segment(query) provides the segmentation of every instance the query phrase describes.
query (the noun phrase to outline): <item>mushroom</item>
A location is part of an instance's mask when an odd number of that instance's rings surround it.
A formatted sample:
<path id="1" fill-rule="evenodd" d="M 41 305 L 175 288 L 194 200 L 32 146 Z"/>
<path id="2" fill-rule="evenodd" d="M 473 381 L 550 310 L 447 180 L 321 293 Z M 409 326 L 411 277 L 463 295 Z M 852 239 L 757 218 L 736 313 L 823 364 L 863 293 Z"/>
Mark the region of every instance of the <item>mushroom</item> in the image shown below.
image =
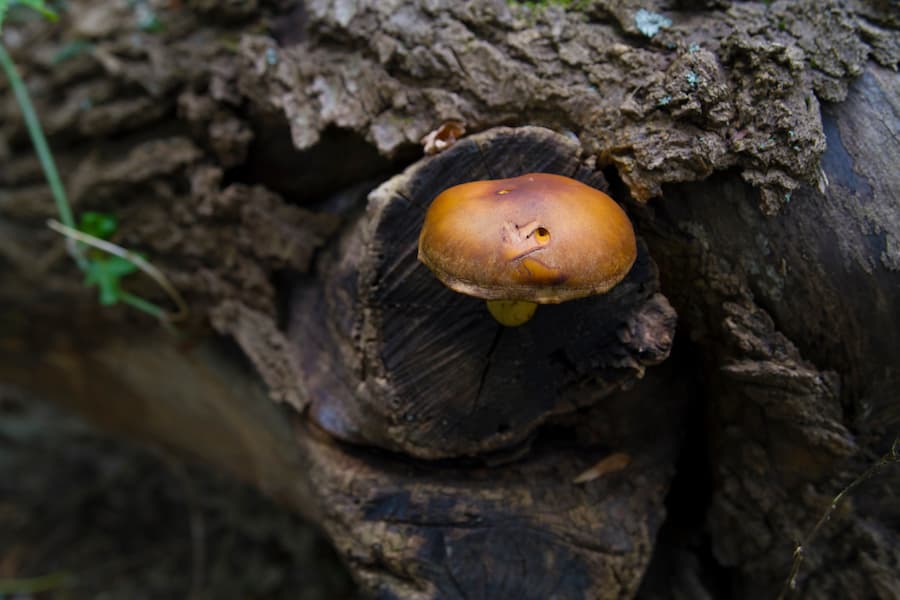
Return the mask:
<path id="1" fill-rule="evenodd" d="M 427 211 L 419 239 L 418 258 L 447 286 L 457 292 L 487 300 L 488 309 L 497 321 L 506 326 L 519 326 L 531 318 L 538 304 L 557 303 L 606 292 L 623 279 L 636 259 L 637 249 L 633 228 L 623 209 L 606 194 L 568 177 L 543 173 L 531 173 L 516 178 L 470 182 L 449 188 L 435 198 Z"/>

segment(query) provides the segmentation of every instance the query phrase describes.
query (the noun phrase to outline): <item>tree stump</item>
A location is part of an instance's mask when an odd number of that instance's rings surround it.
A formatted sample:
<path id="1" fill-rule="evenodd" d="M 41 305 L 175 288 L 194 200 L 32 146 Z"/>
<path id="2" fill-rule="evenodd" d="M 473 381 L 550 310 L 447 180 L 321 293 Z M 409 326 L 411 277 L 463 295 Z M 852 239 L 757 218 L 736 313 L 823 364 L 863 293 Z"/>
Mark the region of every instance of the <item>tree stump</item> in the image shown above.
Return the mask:
<path id="1" fill-rule="evenodd" d="M 681 1 L 559 3 L 373 2 L 152 3 L 167 27 L 141 32 L 136 6 L 120 4 L 114 18 L 97 20 L 109 3 L 82 1 L 55 25 L 20 24 L 4 38 L 29 85 L 77 213 L 95 209 L 120 218 L 116 242 L 147 254 L 189 300 L 197 329 L 231 336 L 255 368 L 249 369 L 223 337 L 201 337 L 189 349 L 148 331 L 152 325 L 127 312 L 100 308 L 62 251 L 62 240 L 43 226 L 54 208 L 8 87 L 0 89 L 0 303 L 0 379 L 63 398 L 99 420 L 234 471 L 322 525 L 365 586 L 382 597 L 631 597 L 654 550 L 656 574 L 673 564 L 675 583 L 644 587 L 641 598 L 773 597 L 789 574 L 792 551 L 839 490 L 890 448 L 899 424 L 897 345 L 899 277 L 897 17 L 880 2 L 838 0 L 785 2 Z M 606 297 L 540 308 L 536 320 L 520 330 L 499 330 L 478 301 L 450 293 L 414 260 L 414 238 L 425 207 L 443 185 L 534 170 L 561 172 L 604 188 L 589 158 L 601 161 L 615 197 L 649 203 L 627 206 L 645 243 L 631 278 Z M 798 581 L 803 597 L 899 597 L 896 467 L 856 489 L 811 545 Z M 375 177 L 388 177 L 418 158 L 417 140 L 446 118 L 478 131 L 505 124 L 541 125 L 579 137 L 585 162 L 573 139 L 524 129 L 480 133 L 384 184 L 364 215 L 354 202 Z M 638 376 L 666 354 L 670 318 L 647 248 L 660 266 L 659 280 L 679 315 L 679 339 L 670 359 Z M 632 459 L 621 471 L 600 476 L 604 458 L 621 451 Z M 135 281 L 136 291 L 165 303 L 159 291 Z M 92 41 L 65 61 L 71 39 Z"/>
<path id="2" fill-rule="evenodd" d="M 421 160 L 371 193 L 368 208 L 347 230 L 338 244 L 320 260 L 317 279 L 304 279 L 296 285 L 290 311 L 289 337 L 296 341 L 313 420 L 336 437 L 428 459 L 478 455 L 519 444 L 551 417 L 592 405 L 644 375 L 644 370 L 668 357 L 674 335 L 675 313 L 659 290 L 658 272 L 642 240 L 638 245 L 638 257 L 627 277 L 607 294 L 554 305 L 542 305 L 531 322 L 517 328 L 502 327 L 489 315 L 482 300 L 452 292 L 416 259 L 418 237 L 429 202 L 446 188 L 469 181 L 512 177 L 536 171 L 570 176 L 600 189 L 607 188 L 603 176 L 581 160 L 577 142 L 543 128 L 527 127 L 516 129 L 500 128 L 467 138 L 440 155 Z"/>
<path id="3" fill-rule="evenodd" d="M 592 408 L 581 410 L 565 423 L 542 427 L 528 454 L 495 467 L 466 460 L 421 461 L 396 453 L 378 453 L 319 435 L 306 422 L 297 429 L 297 440 L 307 468 L 301 480 L 313 482 L 319 520 L 356 575 L 377 597 L 410 600 L 472 598 L 569 598 L 606 599 L 634 597 L 651 557 L 656 537 L 666 513 L 665 500 L 683 434 L 683 411 L 689 391 L 676 365 L 666 362 L 652 370 L 631 390 L 614 394 Z M 607 469 L 612 453 L 631 457 Z"/>

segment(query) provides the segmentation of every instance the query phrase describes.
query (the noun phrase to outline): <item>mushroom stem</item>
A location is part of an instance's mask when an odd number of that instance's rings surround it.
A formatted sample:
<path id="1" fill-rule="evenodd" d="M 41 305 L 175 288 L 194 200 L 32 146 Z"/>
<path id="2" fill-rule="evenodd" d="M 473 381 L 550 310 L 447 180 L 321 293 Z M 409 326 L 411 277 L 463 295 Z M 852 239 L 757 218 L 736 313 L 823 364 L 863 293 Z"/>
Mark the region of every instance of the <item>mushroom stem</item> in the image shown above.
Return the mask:
<path id="1" fill-rule="evenodd" d="M 537 307 L 536 303 L 518 300 L 486 300 L 488 310 L 495 319 L 504 326 L 512 327 L 522 325 L 531 319 Z"/>

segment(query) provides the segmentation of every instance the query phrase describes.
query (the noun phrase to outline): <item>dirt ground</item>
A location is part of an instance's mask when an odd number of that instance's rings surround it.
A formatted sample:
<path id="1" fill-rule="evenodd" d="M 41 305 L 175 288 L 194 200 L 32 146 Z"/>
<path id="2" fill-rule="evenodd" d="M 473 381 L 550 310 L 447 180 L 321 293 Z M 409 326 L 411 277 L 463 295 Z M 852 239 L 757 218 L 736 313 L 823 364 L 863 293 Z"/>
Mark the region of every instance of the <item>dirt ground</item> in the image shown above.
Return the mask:
<path id="1" fill-rule="evenodd" d="M 53 405 L 0 386 L 0 600 L 60 599 L 253 599 L 348 600 L 362 597 L 329 544 L 307 523 L 245 485 L 159 451 L 138 446 L 95 429 Z"/>

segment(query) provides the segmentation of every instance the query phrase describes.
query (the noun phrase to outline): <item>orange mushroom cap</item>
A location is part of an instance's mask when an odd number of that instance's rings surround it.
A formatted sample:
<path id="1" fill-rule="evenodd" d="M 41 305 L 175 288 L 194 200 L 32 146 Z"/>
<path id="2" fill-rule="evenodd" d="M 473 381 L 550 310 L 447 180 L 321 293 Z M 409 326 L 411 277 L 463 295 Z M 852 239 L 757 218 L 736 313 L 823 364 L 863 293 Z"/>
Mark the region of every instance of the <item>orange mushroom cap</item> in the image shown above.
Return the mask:
<path id="1" fill-rule="evenodd" d="M 532 173 L 509 179 L 470 182 L 447 189 L 436 197 L 427 211 L 419 239 L 418 258 L 446 285 L 457 292 L 490 300 L 519 300 L 540 303 L 555 303 L 606 292 L 624 278 L 636 259 L 637 249 L 633 227 L 623 209 L 606 194 L 568 177 L 542 173 Z"/>

